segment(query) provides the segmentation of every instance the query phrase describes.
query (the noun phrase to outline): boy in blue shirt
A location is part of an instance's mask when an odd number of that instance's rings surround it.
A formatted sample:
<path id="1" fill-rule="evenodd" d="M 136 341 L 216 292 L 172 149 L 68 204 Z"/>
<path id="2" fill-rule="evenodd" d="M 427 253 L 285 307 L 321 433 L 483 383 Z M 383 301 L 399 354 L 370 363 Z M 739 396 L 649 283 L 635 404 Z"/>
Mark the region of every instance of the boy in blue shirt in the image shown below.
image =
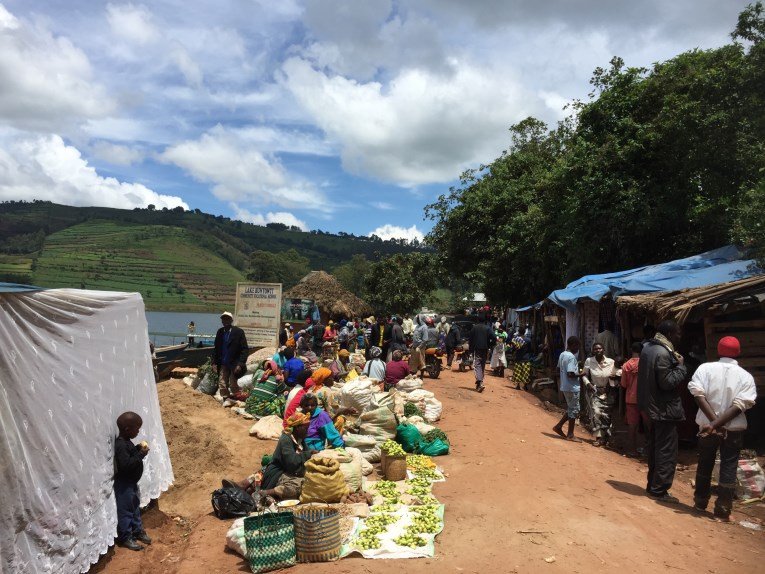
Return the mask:
<path id="1" fill-rule="evenodd" d="M 558 365 L 560 373 L 560 389 L 563 393 L 567 404 L 567 411 L 558 423 L 552 430 L 566 440 L 578 442 L 581 440 L 574 436 L 575 421 L 579 414 L 580 392 L 580 372 L 576 356 L 579 351 L 580 345 L 579 339 L 575 336 L 571 336 L 567 341 L 567 349 L 560 355 Z M 567 435 L 563 431 L 563 424 L 568 421 Z"/>
<path id="2" fill-rule="evenodd" d="M 302 360 L 294 357 L 294 349 L 287 347 L 283 353 L 285 358 L 287 359 L 283 368 L 284 379 L 287 386 L 291 388 L 295 386 L 299 373 L 305 369 L 304 364 Z"/>

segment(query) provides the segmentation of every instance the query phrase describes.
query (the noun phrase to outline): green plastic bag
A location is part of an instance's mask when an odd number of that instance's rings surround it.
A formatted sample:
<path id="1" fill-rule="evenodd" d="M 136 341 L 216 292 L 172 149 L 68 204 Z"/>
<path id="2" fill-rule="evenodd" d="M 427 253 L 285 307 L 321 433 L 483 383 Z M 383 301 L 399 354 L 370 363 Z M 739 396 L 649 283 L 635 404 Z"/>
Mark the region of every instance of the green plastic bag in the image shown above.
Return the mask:
<path id="1" fill-rule="evenodd" d="M 449 452 L 449 444 L 438 438 L 429 442 L 423 441 L 419 442 L 417 453 L 430 456 L 436 456 L 447 455 Z"/>
<path id="2" fill-rule="evenodd" d="M 396 427 L 396 441 L 401 444 L 405 452 L 410 453 L 414 453 L 417 449 L 418 445 L 422 440 L 422 436 L 419 430 L 414 425 L 403 423 Z"/>

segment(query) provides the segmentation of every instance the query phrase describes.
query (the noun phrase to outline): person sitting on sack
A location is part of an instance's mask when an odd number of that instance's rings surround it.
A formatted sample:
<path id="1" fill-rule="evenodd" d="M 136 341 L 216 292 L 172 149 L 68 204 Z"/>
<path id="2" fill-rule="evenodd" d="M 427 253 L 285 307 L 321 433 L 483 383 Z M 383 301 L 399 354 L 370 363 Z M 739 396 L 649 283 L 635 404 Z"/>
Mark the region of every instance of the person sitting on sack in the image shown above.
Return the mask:
<path id="1" fill-rule="evenodd" d="M 384 361 L 381 357 L 382 353 L 382 349 L 373 345 L 369 351 L 370 356 L 370 360 L 366 363 L 362 373 L 372 379 L 381 382 L 385 380 L 386 365 Z"/>
<path id="2" fill-rule="evenodd" d="M 317 399 L 315 395 L 309 393 L 303 396 L 300 402 L 300 410 L 304 413 L 310 413 L 311 418 L 308 431 L 304 440 L 305 448 L 320 451 L 327 446 L 331 448 L 343 448 L 344 442 L 333 421 L 329 414 L 319 407 Z"/>
<path id="3" fill-rule="evenodd" d="M 719 361 L 705 363 L 698 367 L 688 385 L 688 389 L 700 408 L 695 421 L 699 426 L 699 456 L 694 497 L 694 509 L 704 513 L 711 497 L 711 481 L 718 450 L 720 457 L 719 477 L 714 515 L 719 521 L 729 522 L 735 490 L 739 456 L 747 423 L 744 412 L 755 405 L 757 390 L 752 375 L 738 365 L 735 359 L 741 352 L 739 340 L 731 336 L 725 336 L 718 343 Z"/>
<path id="4" fill-rule="evenodd" d="M 284 421 L 284 429 L 269 463 L 262 472 L 260 496 L 270 496 L 278 500 L 295 499 L 300 497 L 305 469 L 304 464 L 317 451 L 308 449 L 302 445 L 308 431 L 311 418 L 309 414 L 295 413 Z M 240 482 L 239 486 L 251 494 L 254 492 L 258 477 L 257 472 Z"/>

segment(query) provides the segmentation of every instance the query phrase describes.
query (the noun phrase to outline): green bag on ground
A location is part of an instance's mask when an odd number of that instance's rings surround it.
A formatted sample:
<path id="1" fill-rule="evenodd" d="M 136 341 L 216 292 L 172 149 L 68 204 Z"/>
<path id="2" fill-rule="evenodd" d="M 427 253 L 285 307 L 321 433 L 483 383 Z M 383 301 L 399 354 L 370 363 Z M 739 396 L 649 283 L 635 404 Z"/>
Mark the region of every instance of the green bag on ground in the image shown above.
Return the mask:
<path id="1" fill-rule="evenodd" d="M 413 425 L 406 423 L 402 423 L 396 427 L 396 441 L 401 444 L 405 452 L 410 453 L 414 453 L 422 440 L 422 436 L 419 430 Z"/>
<path id="2" fill-rule="evenodd" d="M 438 438 L 430 442 L 422 441 L 418 444 L 418 449 L 417 453 L 429 456 L 436 456 L 447 455 L 449 452 L 449 444 Z"/>
<path id="3" fill-rule="evenodd" d="M 246 547 L 246 558 L 253 573 L 257 574 L 290 567 L 296 564 L 296 551 L 295 547 L 293 513 L 289 512 L 266 513 L 250 516 L 244 519 L 244 527 Z"/>

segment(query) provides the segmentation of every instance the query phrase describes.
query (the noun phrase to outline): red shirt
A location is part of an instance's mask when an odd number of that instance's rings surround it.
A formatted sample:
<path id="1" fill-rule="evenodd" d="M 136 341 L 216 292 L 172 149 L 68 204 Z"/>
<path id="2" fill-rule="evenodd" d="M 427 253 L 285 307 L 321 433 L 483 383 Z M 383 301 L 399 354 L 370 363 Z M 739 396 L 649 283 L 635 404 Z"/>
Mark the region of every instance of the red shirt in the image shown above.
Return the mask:
<path id="1" fill-rule="evenodd" d="M 286 406 L 285 411 L 283 417 L 283 425 L 286 429 L 286 422 L 290 416 L 292 416 L 296 411 L 300 404 L 302 397 L 306 394 L 306 390 L 303 388 L 298 391 L 293 399 L 290 404 Z"/>
<path id="2" fill-rule="evenodd" d="M 622 367 L 621 386 L 626 389 L 626 404 L 637 404 L 637 383 L 639 358 L 630 358 Z"/>
<path id="3" fill-rule="evenodd" d="M 394 385 L 409 374 L 409 364 L 402 360 L 400 361 L 391 361 L 386 365 L 385 376 L 385 383 L 389 385 Z"/>

